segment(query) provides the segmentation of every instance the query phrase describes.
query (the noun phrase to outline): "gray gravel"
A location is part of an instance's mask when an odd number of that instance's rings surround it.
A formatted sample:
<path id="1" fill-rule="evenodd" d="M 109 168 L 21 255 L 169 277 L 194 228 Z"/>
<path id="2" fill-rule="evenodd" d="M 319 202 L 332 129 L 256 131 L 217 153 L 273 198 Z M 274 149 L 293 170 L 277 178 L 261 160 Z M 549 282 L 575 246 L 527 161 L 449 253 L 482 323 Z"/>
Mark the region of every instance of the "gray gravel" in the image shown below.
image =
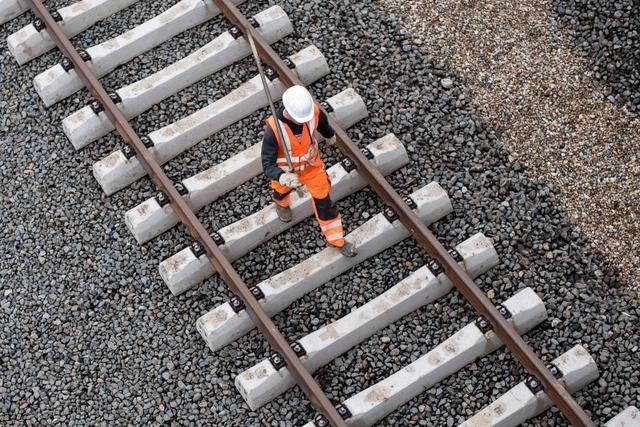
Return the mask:
<path id="1" fill-rule="evenodd" d="M 194 329 L 195 318 L 230 297 L 219 277 L 178 298 L 172 297 L 157 273 L 157 263 L 190 242 L 181 226 L 144 246 L 138 246 L 123 225 L 123 212 L 155 193 L 147 178 L 107 199 L 89 172 L 92 163 L 122 144 L 113 133 L 77 154 L 61 132 L 60 120 L 89 100 L 86 90 L 45 111 L 30 82 L 36 74 L 61 59 L 57 51 L 19 68 L 5 49 L 1 52 L 0 193 L 2 254 L 0 258 L 2 369 L 0 380 L 0 422 L 28 424 L 123 424 L 298 425 L 314 415 L 308 402 L 296 388 L 257 412 L 251 412 L 233 386 L 233 376 L 269 354 L 268 347 L 256 331 L 213 355 Z M 350 133 L 360 145 L 393 131 L 406 143 L 412 163 L 389 178 L 405 194 L 435 179 L 451 196 L 455 212 L 431 229 L 449 247 L 480 231 L 493 238 L 501 260 L 500 266 L 477 281 L 484 290 L 494 289 L 497 301 L 505 299 L 524 286 L 532 286 L 546 301 L 550 320 L 526 337 L 543 358 L 553 358 L 581 341 L 597 359 L 602 379 L 577 396 L 599 423 L 637 400 L 639 378 L 638 297 L 605 268 L 598 255 L 588 251 L 558 204 L 555 190 L 524 176 L 524 166 L 511 160 L 493 129 L 486 129 L 471 107 L 472 96 L 451 71 L 428 58 L 387 12 L 368 2 L 291 1 L 282 3 L 296 25 L 296 34 L 276 47 L 281 54 L 292 53 L 312 41 L 327 55 L 333 74 L 311 88 L 322 99 L 351 84 L 366 100 L 371 117 Z M 412 361 L 476 316 L 457 292 L 395 323 L 320 371 L 316 377 L 333 401 L 343 400 Z M 294 340 L 372 298 L 426 262 L 426 256 L 409 240 L 345 273 L 274 318 L 289 340 Z M 500 350 L 416 398 L 383 421 L 381 425 L 450 425 L 466 418 L 524 377 L 508 353 Z M 234 264 L 250 286 L 319 251 L 317 226 L 311 220 L 272 240 Z M 166 100 L 134 121 L 135 129 L 144 134 L 203 106 L 256 73 L 247 59 Z M 170 163 L 166 169 L 173 179 L 183 179 L 259 140 L 261 114 L 253 114 Z M 220 18 L 184 33 L 102 79 L 109 90 L 156 70 L 206 42 L 228 25 Z M 270 201 L 265 179 L 257 177 L 198 214 L 211 230 L 246 216 Z M 165 9 L 172 1 L 144 1 L 100 23 L 75 41 L 84 48 Z M 368 189 L 339 203 L 350 231 L 383 206 Z M 548 411 L 529 425 L 565 425 L 557 410 Z M 29 20 L 25 15 L 0 28 L 3 38 Z M 263 0 L 240 8 L 246 13 L 255 13 L 268 5 Z M 329 165 L 340 157 L 330 149 L 326 157 Z M 445 78 L 453 80 L 450 89 L 442 88 Z"/>

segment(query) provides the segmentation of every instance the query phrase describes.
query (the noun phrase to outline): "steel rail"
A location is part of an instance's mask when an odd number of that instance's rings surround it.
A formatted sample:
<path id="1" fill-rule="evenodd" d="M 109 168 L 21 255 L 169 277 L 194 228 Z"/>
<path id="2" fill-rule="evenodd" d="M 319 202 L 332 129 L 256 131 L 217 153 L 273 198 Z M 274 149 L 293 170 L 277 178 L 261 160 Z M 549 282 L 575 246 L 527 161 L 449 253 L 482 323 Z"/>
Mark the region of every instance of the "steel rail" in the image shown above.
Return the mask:
<path id="1" fill-rule="evenodd" d="M 40 0 L 26 0 L 32 10 L 44 23 L 49 34 L 63 54 L 72 62 L 75 70 L 93 96 L 99 101 L 120 135 L 136 152 L 139 160 L 157 187 L 167 195 L 176 214 L 192 236 L 204 246 L 208 258 L 230 288 L 242 301 L 250 317 L 274 350 L 278 351 L 285 361 L 288 369 L 316 409 L 328 418 L 334 426 L 346 427 L 344 421 L 309 372 L 305 368 L 284 337 L 252 294 L 247 286 L 214 242 L 209 234 L 190 208 L 153 156 L 145 146 L 122 113 L 109 96 L 101 84 L 80 56 L 78 52 L 63 32 L 60 27 Z"/>
<path id="2" fill-rule="evenodd" d="M 400 220 L 429 255 L 438 261 L 457 288 L 478 313 L 486 318 L 491 324 L 495 333 L 529 373 L 540 381 L 545 391 L 566 417 L 575 426 L 595 427 L 594 423 L 535 353 L 487 297 L 412 210 L 360 150 L 332 116 L 328 115 L 330 125 L 336 130 L 338 148 L 347 156 L 353 160 L 360 174 L 374 190 L 397 214 Z M 270 45 L 258 34 L 237 7 L 228 0 L 213 0 L 223 12 L 229 21 L 244 33 L 251 32 L 262 59 L 278 73 L 279 77 L 287 86 L 296 85 L 304 85 L 283 61 Z"/>

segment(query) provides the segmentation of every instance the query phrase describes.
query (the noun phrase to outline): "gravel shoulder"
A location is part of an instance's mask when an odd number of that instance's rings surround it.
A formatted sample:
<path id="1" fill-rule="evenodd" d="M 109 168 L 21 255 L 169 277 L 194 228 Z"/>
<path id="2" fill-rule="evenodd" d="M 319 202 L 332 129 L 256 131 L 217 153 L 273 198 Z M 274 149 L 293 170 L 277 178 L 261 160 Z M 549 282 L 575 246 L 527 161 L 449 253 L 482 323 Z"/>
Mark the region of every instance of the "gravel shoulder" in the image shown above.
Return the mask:
<path id="1" fill-rule="evenodd" d="M 584 55 L 594 76 L 605 85 L 607 99 L 613 103 L 623 105 L 631 111 L 640 114 L 640 3 L 634 0 L 622 0 L 614 3 L 604 0 L 589 0 L 578 2 L 571 0 L 555 0 L 548 5 L 557 14 L 565 32 L 570 36 L 576 46 Z"/>
<path id="2" fill-rule="evenodd" d="M 0 424 L 109 425 L 139 425 L 286 426 L 303 424 L 314 415 L 310 404 L 296 387 L 254 413 L 247 407 L 233 385 L 233 377 L 271 353 L 266 343 L 255 331 L 213 354 L 195 330 L 195 319 L 231 296 L 219 276 L 178 298 L 172 297 L 156 271 L 159 262 L 192 242 L 181 226 L 140 247 L 123 225 L 123 213 L 156 192 L 147 178 L 110 197 L 104 196 L 91 173 L 91 164 L 122 145 L 114 132 L 77 153 L 61 131 L 60 120 L 90 101 L 86 90 L 46 110 L 32 87 L 33 76 L 62 59 L 55 51 L 19 68 L 3 47 L 0 58 L 0 293 Z M 405 195 L 434 180 L 449 193 L 455 211 L 430 229 L 449 248 L 480 231 L 493 239 L 501 264 L 475 281 L 499 303 L 529 285 L 544 299 L 550 319 L 525 337 L 543 358 L 549 361 L 579 342 L 585 345 L 598 363 L 601 378 L 577 396 L 600 424 L 630 404 L 640 405 L 639 304 L 636 291 L 620 286 L 620 278 L 599 252 L 593 249 L 568 215 L 559 188 L 525 171 L 523 161 L 508 150 L 504 132 L 479 114 L 482 102 L 452 67 L 434 60 L 383 6 L 371 1 L 339 2 L 288 0 L 280 3 L 294 21 L 295 34 L 274 47 L 285 56 L 314 42 L 327 57 L 332 73 L 310 88 L 321 100 L 351 85 L 365 100 L 371 116 L 349 132 L 361 147 L 392 131 L 406 144 L 411 163 L 388 178 Z M 377 333 L 315 374 L 332 401 L 340 402 L 413 361 L 477 316 L 456 291 L 436 303 L 426 306 Z M 409 238 L 315 290 L 273 318 L 290 342 L 370 300 L 430 260 Z M 414 399 L 380 422 L 381 426 L 452 425 L 462 421 L 524 378 L 524 373 L 505 350 L 481 359 Z M 145 134 L 205 106 L 257 73 L 248 58 L 165 100 L 132 122 L 136 130 Z M 311 218 L 233 263 L 250 287 L 322 249 L 316 224 Z M 216 134 L 165 166 L 171 179 L 181 180 L 259 141 L 265 109 Z M 220 17 L 181 34 L 101 79 L 108 91 L 152 73 L 205 43 L 229 25 Z M 197 214 L 211 230 L 239 219 L 269 203 L 267 180 L 258 176 Z M 73 40 L 84 49 L 165 10 L 176 0 L 145 0 L 109 18 Z M 356 228 L 384 206 L 370 190 L 363 190 L 339 203 L 348 231 Z M 553 408 L 526 425 L 564 426 L 563 417 Z M 31 20 L 26 15 L 0 27 L 0 40 Z M 241 11 L 251 15 L 271 5 L 266 0 L 242 4 Z M 332 148 L 323 153 L 328 165 L 342 159 Z M 449 88 L 441 84 L 445 78 L 453 80 Z"/>
<path id="3" fill-rule="evenodd" d="M 418 39 L 424 52 L 459 72 L 460 79 L 472 90 L 474 105 L 488 125 L 496 130 L 516 161 L 526 167 L 528 175 L 545 182 L 560 191 L 562 201 L 579 232 L 586 236 L 592 250 L 602 253 L 612 268 L 619 269 L 628 285 L 638 287 L 637 271 L 640 267 L 640 133 L 640 119 L 624 108 L 616 108 L 606 97 L 608 91 L 594 75 L 588 56 L 573 46 L 568 32 L 560 28 L 551 1 L 530 1 L 518 2 L 506 0 L 482 2 L 468 1 L 403 1 L 385 0 L 380 3 L 399 16 L 411 38 Z"/>

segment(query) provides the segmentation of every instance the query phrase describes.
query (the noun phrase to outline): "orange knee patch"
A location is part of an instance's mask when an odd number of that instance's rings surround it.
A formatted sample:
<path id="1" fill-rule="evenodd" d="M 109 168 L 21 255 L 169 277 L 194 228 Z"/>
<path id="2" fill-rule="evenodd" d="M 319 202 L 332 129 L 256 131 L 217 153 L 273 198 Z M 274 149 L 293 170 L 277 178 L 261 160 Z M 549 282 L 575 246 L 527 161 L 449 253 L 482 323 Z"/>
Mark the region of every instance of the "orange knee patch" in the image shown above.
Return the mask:
<path id="1" fill-rule="evenodd" d="M 290 204 L 290 198 L 291 188 L 282 185 L 276 180 L 271 180 L 271 186 L 274 191 L 273 199 L 276 204 L 282 207 L 288 207 Z"/>
<path id="2" fill-rule="evenodd" d="M 329 195 L 331 188 L 331 184 L 328 176 L 323 166 L 321 165 L 308 168 L 298 174 L 301 183 L 306 186 L 311 196 L 317 199 L 324 199 Z"/>

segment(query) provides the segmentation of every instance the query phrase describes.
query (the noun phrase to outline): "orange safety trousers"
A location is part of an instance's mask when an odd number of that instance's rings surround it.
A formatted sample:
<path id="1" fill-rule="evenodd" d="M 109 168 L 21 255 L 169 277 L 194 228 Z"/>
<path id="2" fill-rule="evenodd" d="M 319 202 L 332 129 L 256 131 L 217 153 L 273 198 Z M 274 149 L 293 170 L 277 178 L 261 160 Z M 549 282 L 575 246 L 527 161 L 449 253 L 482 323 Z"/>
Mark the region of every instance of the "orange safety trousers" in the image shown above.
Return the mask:
<path id="1" fill-rule="evenodd" d="M 345 243 L 344 234 L 341 218 L 335 205 L 330 198 L 331 183 L 321 159 L 312 166 L 309 166 L 303 170 L 296 172 L 301 183 L 306 187 L 312 198 L 314 214 L 328 243 L 332 246 L 339 247 L 343 247 Z M 292 188 L 281 185 L 277 180 L 271 180 L 271 186 L 274 191 L 273 199 L 277 205 L 289 208 Z"/>

